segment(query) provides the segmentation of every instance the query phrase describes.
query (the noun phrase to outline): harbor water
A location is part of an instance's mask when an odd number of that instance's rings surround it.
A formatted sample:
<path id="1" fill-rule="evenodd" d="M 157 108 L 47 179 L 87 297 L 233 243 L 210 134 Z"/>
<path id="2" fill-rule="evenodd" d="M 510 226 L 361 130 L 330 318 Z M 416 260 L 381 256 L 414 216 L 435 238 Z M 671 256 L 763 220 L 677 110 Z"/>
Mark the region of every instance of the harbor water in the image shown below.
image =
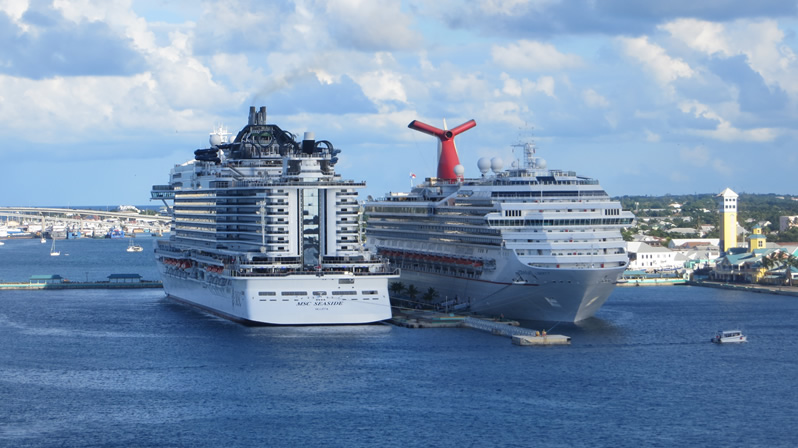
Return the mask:
<path id="1" fill-rule="evenodd" d="M 322 327 L 248 327 L 213 317 L 164 298 L 163 290 L 0 291 L 0 447 L 190 447 L 311 446 L 352 447 L 390 446 L 515 447 L 542 446 L 793 446 L 798 437 L 795 427 L 797 366 L 798 298 L 686 286 L 618 288 L 596 317 L 577 324 L 524 324 L 573 338 L 569 346 L 519 347 L 506 338 L 471 329 L 411 329 L 386 325 Z M 150 245 L 142 253 L 126 253 L 127 240 L 60 240 L 62 256 L 49 258 L 49 244 L 19 240 L 0 245 L 0 278 L 22 280 L 34 274 L 53 274 L 95 281 L 114 273 L 137 273 L 148 279 L 156 278 Z M 750 338 L 747 344 L 717 345 L 708 342 L 718 329 L 740 329 Z"/>

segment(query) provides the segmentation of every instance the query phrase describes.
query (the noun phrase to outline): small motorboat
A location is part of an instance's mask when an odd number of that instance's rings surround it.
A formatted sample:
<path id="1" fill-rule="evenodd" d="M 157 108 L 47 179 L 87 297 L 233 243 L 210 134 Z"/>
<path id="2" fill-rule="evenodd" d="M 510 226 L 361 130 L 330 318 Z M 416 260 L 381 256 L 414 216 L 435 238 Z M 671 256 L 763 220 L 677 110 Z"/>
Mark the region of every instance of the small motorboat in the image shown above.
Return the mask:
<path id="1" fill-rule="evenodd" d="M 128 248 L 125 250 L 128 252 L 142 252 L 143 248 L 140 246 L 134 243 L 132 239 L 131 238 Z"/>
<path id="2" fill-rule="evenodd" d="M 711 342 L 720 344 L 725 343 L 740 343 L 747 342 L 747 337 L 739 330 L 733 330 L 721 331 L 719 330 L 716 334 L 711 340 Z"/>

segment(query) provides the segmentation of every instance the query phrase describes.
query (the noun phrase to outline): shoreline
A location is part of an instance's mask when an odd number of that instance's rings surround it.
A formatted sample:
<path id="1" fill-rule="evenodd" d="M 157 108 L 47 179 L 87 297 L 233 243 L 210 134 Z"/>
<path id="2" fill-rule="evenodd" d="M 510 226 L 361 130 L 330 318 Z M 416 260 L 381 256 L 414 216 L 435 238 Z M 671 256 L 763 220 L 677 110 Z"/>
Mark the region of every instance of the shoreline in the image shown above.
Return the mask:
<path id="1" fill-rule="evenodd" d="M 791 296 L 798 297 L 798 287 L 794 286 L 765 285 L 749 284 L 740 284 L 722 283 L 690 280 L 686 282 L 687 285 L 692 286 L 708 287 L 712 288 L 762 293 L 767 294 Z"/>
<path id="2" fill-rule="evenodd" d="M 152 281 L 142 280 L 141 282 L 133 283 L 94 282 L 69 282 L 42 284 L 20 283 L 0 283 L 0 291 L 5 290 L 52 290 L 75 289 L 134 289 L 157 288 L 163 288 L 162 281 Z"/>

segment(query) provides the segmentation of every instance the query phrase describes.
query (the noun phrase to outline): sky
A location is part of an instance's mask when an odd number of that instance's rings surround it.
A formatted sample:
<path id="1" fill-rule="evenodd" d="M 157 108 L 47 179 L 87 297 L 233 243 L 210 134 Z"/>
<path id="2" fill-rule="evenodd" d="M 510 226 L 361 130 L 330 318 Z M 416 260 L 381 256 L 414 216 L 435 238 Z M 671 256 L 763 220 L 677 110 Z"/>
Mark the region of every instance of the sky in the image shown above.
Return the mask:
<path id="1" fill-rule="evenodd" d="M 437 139 L 407 128 L 413 119 L 450 129 L 473 118 L 478 125 L 455 138 L 466 177 L 478 177 L 477 159 L 499 156 L 507 167 L 517 157 L 512 146 L 531 137 L 548 166 L 597 179 L 611 196 L 717 193 L 728 187 L 739 193 L 798 194 L 798 0 L 467 0 L 269 0 L 0 0 L 0 206 L 158 205 L 149 201 L 150 186 L 167 183 L 170 168 L 191 159 L 195 149 L 208 147 L 208 133 L 221 124 L 235 133 L 246 124 L 249 106 L 267 106 L 268 121 L 301 137 L 306 130 L 342 150 L 335 170 L 345 178 L 368 183 L 360 198 L 409 190 L 412 172 L 418 181 L 436 174 Z"/>

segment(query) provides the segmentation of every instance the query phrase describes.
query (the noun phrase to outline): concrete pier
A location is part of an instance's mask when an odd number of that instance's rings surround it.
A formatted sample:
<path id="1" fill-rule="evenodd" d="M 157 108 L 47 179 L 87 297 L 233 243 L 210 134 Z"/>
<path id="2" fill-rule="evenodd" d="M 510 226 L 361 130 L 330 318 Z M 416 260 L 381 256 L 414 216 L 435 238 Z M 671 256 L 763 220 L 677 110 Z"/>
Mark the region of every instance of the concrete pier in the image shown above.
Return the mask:
<path id="1" fill-rule="evenodd" d="M 542 332 L 520 327 L 519 322 L 511 320 L 499 320 L 486 317 L 445 314 L 429 310 L 414 310 L 394 308 L 391 324 L 408 328 L 469 328 L 484 331 L 494 335 L 510 337 L 513 344 L 522 346 L 537 345 L 565 345 L 570 344 L 571 338 L 563 335 L 547 335 L 545 331 Z"/>
<path id="2" fill-rule="evenodd" d="M 563 335 L 552 335 L 536 336 L 514 335 L 512 338 L 512 344 L 521 346 L 542 345 L 566 345 L 570 344 L 571 338 Z"/>

